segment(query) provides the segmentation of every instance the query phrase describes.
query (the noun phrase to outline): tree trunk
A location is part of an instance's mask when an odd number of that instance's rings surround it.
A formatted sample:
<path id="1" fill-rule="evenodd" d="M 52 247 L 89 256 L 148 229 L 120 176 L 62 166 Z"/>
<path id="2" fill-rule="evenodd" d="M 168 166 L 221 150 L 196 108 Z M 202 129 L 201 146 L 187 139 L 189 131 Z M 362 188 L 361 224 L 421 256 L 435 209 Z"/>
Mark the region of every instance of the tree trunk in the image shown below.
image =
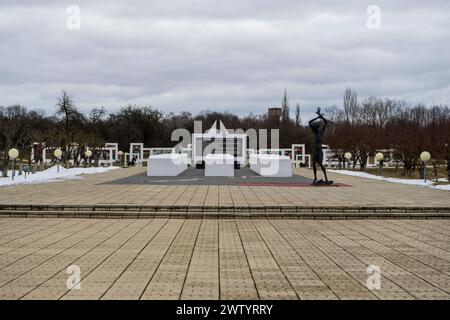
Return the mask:
<path id="1" fill-rule="evenodd" d="M 360 170 L 360 171 L 365 172 L 366 168 L 366 164 L 365 162 L 361 163 Z"/>
<path id="2" fill-rule="evenodd" d="M 24 159 L 20 158 L 19 163 L 19 167 L 18 174 L 19 176 L 22 175 L 23 171 L 23 160 Z"/>
<path id="3" fill-rule="evenodd" d="M 8 158 L 4 158 L 2 164 L 2 175 L 3 177 L 7 177 L 8 175 L 8 166 L 9 162 Z"/>
<path id="4" fill-rule="evenodd" d="M 438 164 L 436 162 L 432 162 L 433 169 L 435 177 L 437 178 L 438 176 Z"/>
<path id="5" fill-rule="evenodd" d="M 360 159 L 360 171 L 365 171 L 367 160 L 367 156 L 361 156 Z"/>
<path id="6" fill-rule="evenodd" d="M 448 182 L 450 182 L 450 159 L 448 160 L 447 161 L 447 168 Z"/>
<path id="7" fill-rule="evenodd" d="M 410 177 L 412 173 L 412 165 L 409 161 L 405 161 L 407 162 L 404 162 L 404 169 L 403 176 Z"/>

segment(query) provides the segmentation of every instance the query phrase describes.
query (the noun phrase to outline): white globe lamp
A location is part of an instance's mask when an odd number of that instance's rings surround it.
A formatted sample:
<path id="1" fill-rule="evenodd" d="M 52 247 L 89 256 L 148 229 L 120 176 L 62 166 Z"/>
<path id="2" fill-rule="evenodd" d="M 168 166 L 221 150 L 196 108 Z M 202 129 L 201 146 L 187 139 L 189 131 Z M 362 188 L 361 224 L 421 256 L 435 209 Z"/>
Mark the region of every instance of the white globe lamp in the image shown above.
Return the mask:
<path id="1" fill-rule="evenodd" d="M 380 152 L 375 155 L 375 158 L 378 162 L 378 175 L 382 176 L 382 168 L 383 166 L 384 154 Z"/>
<path id="2" fill-rule="evenodd" d="M 13 149 L 10 149 L 8 153 L 9 157 L 11 160 L 15 160 L 19 155 L 19 151 L 15 148 L 11 148 Z"/>
<path id="3" fill-rule="evenodd" d="M 380 152 L 376 154 L 375 157 L 377 161 L 383 161 L 384 159 L 384 154 Z"/>
<path id="4" fill-rule="evenodd" d="M 12 180 L 14 180 L 15 174 L 15 159 L 17 159 L 19 155 L 19 151 L 15 148 L 13 148 L 9 150 L 8 153 L 9 158 L 12 160 Z"/>
<path id="5" fill-rule="evenodd" d="M 54 152 L 54 156 L 58 159 L 61 159 L 62 155 L 62 151 L 60 149 L 56 149 Z"/>
<path id="6" fill-rule="evenodd" d="M 423 163 L 423 172 L 425 183 L 427 180 L 427 165 L 426 163 L 431 159 L 431 155 L 428 151 L 424 151 L 420 154 L 420 158 Z"/>
<path id="7" fill-rule="evenodd" d="M 429 152 L 425 151 L 420 154 L 420 159 L 424 162 L 428 162 L 431 158 L 431 154 Z"/>
<path id="8" fill-rule="evenodd" d="M 57 171 L 59 174 L 59 162 L 61 159 L 62 155 L 62 151 L 60 149 L 56 149 L 54 152 L 54 155 L 56 159 L 57 167 Z"/>
<path id="9" fill-rule="evenodd" d="M 350 167 L 350 161 L 352 157 L 352 154 L 350 152 L 346 152 L 344 155 L 344 157 L 347 161 L 348 165 L 348 170 Z"/>

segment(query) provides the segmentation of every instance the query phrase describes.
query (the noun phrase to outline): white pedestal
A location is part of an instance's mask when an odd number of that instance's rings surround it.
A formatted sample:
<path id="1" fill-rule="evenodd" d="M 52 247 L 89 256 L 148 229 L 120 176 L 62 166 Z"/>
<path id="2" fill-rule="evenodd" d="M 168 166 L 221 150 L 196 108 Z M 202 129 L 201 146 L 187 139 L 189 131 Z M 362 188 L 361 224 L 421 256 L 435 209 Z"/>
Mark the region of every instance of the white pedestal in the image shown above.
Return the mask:
<path id="1" fill-rule="evenodd" d="M 262 176 L 271 177 L 292 177 L 293 174 L 292 169 L 292 161 L 288 156 L 272 155 L 260 154 L 250 158 L 250 169 L 255 172 Z"/>
<path id="2" fill-rule="evenodd" d="M 154 155 L 149 157 L 147 165 L 147 176 L 177 176 L 183 172 L 188 169 L 188 158 L 186 154 L 179 154 L 171 153 L 173 154 L 168 154 Z"/>
<path id="3" fill-rule="evenodd" d="M 234 177 L 234 158 L 232 155 L 224 154 L 210 154 L 205 156 L 205 176 L 225 176 Z"/>

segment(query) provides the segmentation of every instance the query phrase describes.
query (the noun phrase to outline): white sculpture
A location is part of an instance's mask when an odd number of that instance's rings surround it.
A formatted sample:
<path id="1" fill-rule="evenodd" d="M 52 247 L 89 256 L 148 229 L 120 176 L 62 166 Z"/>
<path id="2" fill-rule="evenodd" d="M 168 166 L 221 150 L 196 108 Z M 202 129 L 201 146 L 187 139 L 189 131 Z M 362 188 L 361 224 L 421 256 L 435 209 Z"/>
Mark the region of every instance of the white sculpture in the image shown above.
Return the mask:
<path id="1" fill-rule="evenodd" d="M 251 170 L 262 176 L 271 177 L 292 177 L 293 174 L 292 169 L 292 160 L 287 156 L 283 156 L 271 154 L 259 154 L 255 155 L 251 155 L 249 159 L 250 167 Z"/>
<path id="2" fill-rule="evenodd" d="M 167 154 L 153 155 L 149 157 L 147 167 L 147 176 L 177 176 L 183 172 L 188 169 L 188 158 L 186 154 L 170 153 L 172 154 Z"/>
<path id="3" fill-rule="evenodd" d="M 234 156 L 227 154 L 208 154 L 205 158 L 205 176 L 227 176 L 234 177 Z"/>

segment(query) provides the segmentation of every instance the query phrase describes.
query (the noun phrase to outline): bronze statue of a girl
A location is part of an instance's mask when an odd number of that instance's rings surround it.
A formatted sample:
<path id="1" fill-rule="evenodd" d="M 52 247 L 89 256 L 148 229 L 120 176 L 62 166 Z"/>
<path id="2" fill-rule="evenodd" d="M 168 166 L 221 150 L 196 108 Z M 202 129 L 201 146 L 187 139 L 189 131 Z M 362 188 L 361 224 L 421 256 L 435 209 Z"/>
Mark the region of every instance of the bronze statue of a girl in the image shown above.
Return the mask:
<path id="1" fill-rule="evenodd" d="M 312 159 L 313 164 L 314 180 L 313 185 L 329 185 L 333 184 L 333 181 L 329 181 L 327 177 L 326 170 L 323 164 L 322 138 L 328 123 L 324 116 L 320 113 L 321 109 L 319 107 L 316 112 L 318 116 L 310 120 L 309 124 L 314 134 L 314 146 L 313 161 Z M 325 181 L 321 180 L 317 181 L 317 163 L 321 168 L 325 177 Z M 321 122 L 317 121 L 317 120 L 321 119 L 323 124 L 321 126 Z"/>

